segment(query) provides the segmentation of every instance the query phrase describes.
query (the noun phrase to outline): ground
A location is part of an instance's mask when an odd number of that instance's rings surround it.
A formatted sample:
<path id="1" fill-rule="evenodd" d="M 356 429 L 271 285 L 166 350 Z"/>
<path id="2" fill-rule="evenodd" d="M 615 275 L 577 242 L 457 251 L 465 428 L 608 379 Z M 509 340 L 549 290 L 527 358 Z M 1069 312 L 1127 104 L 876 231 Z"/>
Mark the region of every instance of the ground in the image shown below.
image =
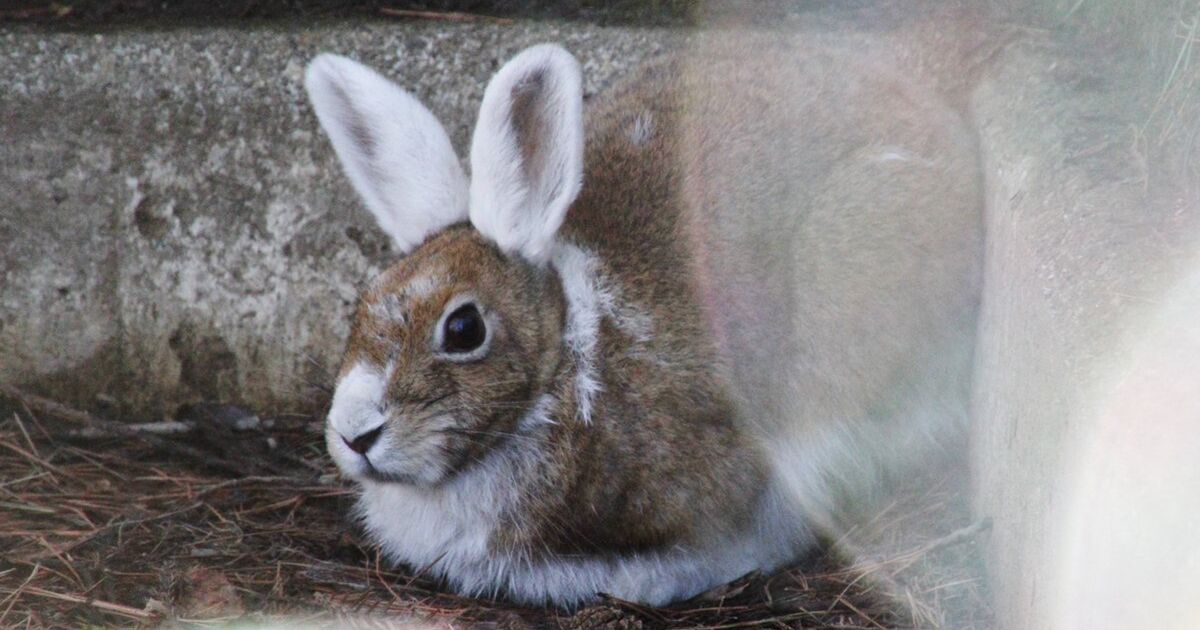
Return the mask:
<path id="1" fill-rule="evenodd" d="M 552 628 L 707 628 L 802 627 L 806 628 L 989 627 L 988 611 L 980 583 L 977 544 L 986 533 L 986 524 L 968 521 L 959 489 L 944 481 L 914 480 L 903 499 L 881 509 L 872 533 L 855 538 L 885 551 L 843 560 L 836 544 L 795 566 L 771 576 L 751 575 L 690 601 L 659 610 L 612 599 L 579 611 L 531 608 L 454 596 L 403 567 L 388 567 L 349 516 L 355 490 L 338 478 L 324 450 L 319 419 L 297 416 L 260 419 L 232 406 L 198 405 L 182 411 L 177 420 L 149 425 L 120 424 L 8 386 L 0 386 L 0 567 L 0 627 L 197 627 L 232 621 L 259 622 L 282 619 L 379 627 L 383 619 L 398 626 L 420 620 L 435 627 Z"/>

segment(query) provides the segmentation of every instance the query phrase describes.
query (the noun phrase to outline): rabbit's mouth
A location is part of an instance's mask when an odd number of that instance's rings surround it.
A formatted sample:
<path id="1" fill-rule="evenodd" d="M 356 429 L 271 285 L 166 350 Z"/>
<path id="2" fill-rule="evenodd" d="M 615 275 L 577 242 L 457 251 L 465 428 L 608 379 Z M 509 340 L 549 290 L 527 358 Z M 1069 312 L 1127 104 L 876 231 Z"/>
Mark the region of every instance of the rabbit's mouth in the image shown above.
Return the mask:
<path id="1" fill-rule="evenodd" d="M 427 427 L 431 424 L 442 425 L 435 429 L 429 429 L 418 442 L 407 444 L 403 454 L 391 450 L 375 455 L 360 457 L 361 465 L 357 465 L 351 476 L 357 479 L 380 483 L 399 484 L 425 488 L 435 488 L 451 482 L 486 461 L 493 452 L 503 448 L 504 444 L 519 436 L 514 433 L 496 430 L 476 430 L 467 428 L 451 420 L 449 414 L 441 414 L 445 420 L 439 423 L 432 423 L 428 420 L 416 424 Z"/>
<path id="2" fill-rule="evenodd" d="M 373 462 L 369 456 L 361 457 L 361 464 L 355 471 L 346 473 L 357 481 L 385 484 L 394 484 L 427 489 L 434 489 L 446 486 L 467 475 L 490 459 L 494 453 L 504 450 L 506 445 L 523 436 L 511 432 L 491 431 L 485 432 L 451 425 L 431 432 L 438 438 L 433 440 L 433 448 L 439 455 L 435 458 L 427 458 L 423 464 L 416 467 L 417 472 L 410 470 L 397 470 L 383 462 Z"/>
<path id="3" fill-rule="evenodd" d="M 424 486 L 429 484 L 423 482 L 418 476 L 412 474 L 383 471 L 375 467 L 369 460 L 365 460 L 365 464 L 362 476 L 364 479 L 380 483 L 386 483 L 416 486 Z"/>
<path id="4" fill-rule="evenodd" d="M 422 431 L 422 435 L 402 444 L 394 443 L 384 452 L 364 458 L 363 476 L 376 482 L 401 484 L 425 488 L 432 488 L 442 484 L 455 475 L 456 452 L 443 436 Z"/>
<path id="5" fill-rule="evenodd" d="M 449 457 L 444 439 L 436 434 L 419 436 L 407 435 L 407 440 L 397 440 L 397 423 L 390 421 L 384 423 L 379 436 L 370 447 L 355 444 L 354 440 L 346 440 L 332 425 L 328 426 L 326 437 L 328 451 L 344 476 L 358 482 L 371 482 L 408 485 L 422 487 L 431 487 L 439 484 L 450 475 Z"/>
<path id="6" fill-rule="evenodd" d="M 431 462 L 424 462 L 420 465 L 404 465 L 398 466 L 388 461 L 374 462 L 368 457 L 362 457 L 360 462 L 353 471 L 345 471 L 352 478 L 360 482 L 368 481 L 378 483 L 395 484 L 426 488 L 431 488 L 441 485 L 457 473 L 443 461 Z"/>

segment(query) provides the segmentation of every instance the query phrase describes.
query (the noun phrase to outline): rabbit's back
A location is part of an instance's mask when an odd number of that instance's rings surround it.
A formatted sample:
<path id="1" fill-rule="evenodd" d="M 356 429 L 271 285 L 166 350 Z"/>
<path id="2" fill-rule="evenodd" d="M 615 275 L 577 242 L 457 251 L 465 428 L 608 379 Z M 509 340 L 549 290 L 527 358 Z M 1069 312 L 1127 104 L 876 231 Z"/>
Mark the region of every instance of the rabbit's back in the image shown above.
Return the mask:
<path id="1" fill-rule="evenodd" d="M 609 250 L 605 256 L 657 319 L 671 318 L 670 331 L 712 355 L 729 380 L 743 420 L 773 448 L 783 476 L 812 517 L 825 518 L 835 496 L 863 491 L 880 472 L 926 457 L 933 443 L 958 437 L 965 412 L 982 250 L 982 189 L 975 144 L 962 116 L 938 94 L 931 79 L 905 73 L 888 55 L 825 42 L 811 46 L 791 35 L 725 33 L 701 38 L 686 52 L 650 68 L 634 86 L 593 110 L 586 184 L 568 222 L 575 237 Z M 829 478 L 850 482 L 833 487 Z"/>

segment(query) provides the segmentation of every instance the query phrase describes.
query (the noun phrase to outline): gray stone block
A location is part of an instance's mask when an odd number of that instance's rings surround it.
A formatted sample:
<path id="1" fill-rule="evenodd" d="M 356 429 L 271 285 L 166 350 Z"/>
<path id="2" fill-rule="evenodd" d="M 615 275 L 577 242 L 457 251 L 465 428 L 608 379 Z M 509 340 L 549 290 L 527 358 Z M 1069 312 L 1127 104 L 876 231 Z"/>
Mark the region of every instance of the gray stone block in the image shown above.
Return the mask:
<path id="1" fill-rule="evenodd" d="M 1177 444 L 1200 444 L 1198 424 L 1182 422 L 1195 406 L 1164 410 L 1154 402 L 1171 399 L 1172 379 L 1195 379 L 1177 367 L 1152 377 L 1163 388 L 1113 428 L 1108 404 L 1126 381 L 1142 381 L 1162 367 L 1130 359 L 1144 345 L 1195 347 L 1197 319 L 1162 318 L 1168 304 L 1197 300 L 1177 292 L 1194 268 L 1200 244 L 1200 203 L 1195 186 L 1166 160 L 1173 147 L 1146 147 L 1137 136 L 1158 93 L 1137 60 L 1118 54 L 1082 54 L 1080 49 L 1035 38 L 1006 48 L 972 96 L 987 185 L 987 259 L 975 375 L 972 443 L 976 509 L 993 521 L 988 557 L 999 628 L 1164 627 L 1190 598 L 1169 599 L 1162 595 L 1200 587 L 1200 575 L 1180 582 L 1181 573 L 1148 572 L 1131 555 L 1150 557 L 1179 542 L 1159 534 L 1173 530 L 1137 495 L 1119 495 L 1117 487 L 1104 487 L 1099 497 L 1082 490 L 1078 482 L 1108 477 L 1112 470 L 1128 467 L 1124 480 L 1139 479 L 1154 441 L 1130 437 L 1158 435 Z M 1194 461 L 1174 461 L 1177 509 L 1197 508 Z M 1106 444 L 1100 467 L 1081 453 L 1115 435 L 1123 435 L 1122 444 Z M 1126 499 L 1126 510 L 1102 515 L 1096 506 L 1117 496 Z M 1195 131 L 1180 130 L 1168 143 L 1186 142 Z M 1088 581 L 1091 597 L 1083 601 L 1070 592 L 1083 592 Z M 1072 549 L 1087 540 L 1081 556 Z"/>
<path id="2" fill-rule="evenodd" d="M 660 31 L 545 23 L 514 24 L 365 23 L 290 28 L 194 29 L 83 34 L 17 30 L 0 33 L 0 274 L 0 381 L 18 383 L 77 405 L 91 406 L 97 394 L 109 394 L 136 415 L 159 415 L 192 400 L 225 401 L 273 411 L 314 410 L 336 370 L 358 286 L 388 263 L 392 254 L 345 180 L 303 94 L 302 75 L 306 61 L 322 50 L 346 54 L 376 67 L 416 94 L 444 121 L 462 155 L 485 82 L 500 63 L 525 46 L 544 41 L 562 42 L 582 59 L 587 93 L 594 93 L 664 46 L 666 35 Z"/>

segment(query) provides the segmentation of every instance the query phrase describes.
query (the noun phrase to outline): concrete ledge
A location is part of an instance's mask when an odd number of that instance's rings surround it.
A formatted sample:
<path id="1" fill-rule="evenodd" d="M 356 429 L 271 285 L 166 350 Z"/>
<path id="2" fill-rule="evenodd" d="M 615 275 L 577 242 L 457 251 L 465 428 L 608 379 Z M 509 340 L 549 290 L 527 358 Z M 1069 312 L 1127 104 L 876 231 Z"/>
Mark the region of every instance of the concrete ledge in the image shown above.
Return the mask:
<path id="1" fill-rule="evenodd" d="M 1165 602 L 1160 595 L 1179 592 L 1178 574 L 1144 571 L 1128 554 L 1120 549 L 1131 541 L 1097 529 L 1122 521 L 1147 558 L 1178 541 L 1157 536 L 1165 526 L 1136 495 L 1126 494 L 1126 511 L 1102 515 L 1076 485 L 1080 478 L 1109 478 L 1111 469 L 1083 463 L 1081 452 L 1102 437 L 1142 434 L 1171 427 L 1165 439 L 1200 448 L 1200 426 L 1151 403 L 1123 417 L 1126 428 L 1114 433 L 1104 401 L 1112 401 L 1126 379 L 1139 380 L 1154 372 L 1132 358 L 1145 343 L 1181 347 L 1195 344 L 1197 319 L 1162 318 L 1176 286 L 1200 263 L 1200 207 L 1195 188 L 1145 152 L 1136 135 L 1157 95 L 1142 67 L 1127 58 L 1086 53 L 1068 46 L 1035 40 L 1010 45 L 987 74 L 972 97 L 987 185 L 987 258 L 974 391 L 974 478 L 976 511 L 994 521 L 988 555 L 1000 628 L 1165 627 L 1187 597 Z M 1184 512 L 1198 513 L 1195 462 L 1176 459 L 1178 485 L 1166 492 Z M 1144 440 L 1128 440 L 1129 449 L 1108 442 L 1102 466 L 1132 466 L 1153 451 Z M 1167 395 L 1174 379 L 1196 377 L 1173 369 L 1155 377 Z M 1086 576 L 1092 596 L 1084 602 L 1068 594 Z M 1159 589 L 1159 597 L 1127 597 L 1142 585 Z M 1086 539 L 1091 546 L 1072 556 L 1071 546 Z M 1106 501 L 1121 496 L 1115 488 L 1100 495 Z M 1193 575 L 1187 588 L 1200 587 L 1200 576 Z M 1146 403 L 1164 400 L 1152 391 Z"/>
<path id="2" fill-rule="evenodd" d="M 376 230 L 342 176 L 303 95 L 301 77 L 305 62 L 321 50 L 344 53 L 377 67 L 417 94 L 445 123 L 462 154 L 485 81 L 502 61 L 533 42 L 561 41 L 582 59 L 590 94 L 662 48 L 667 35 L 660 31 L 553 24 L 435 24 L 330 25 L 303 29 L 132 31 L 101 35 L 17 31 L 0 33 L 0 185 L 4 198 L 0 211 L 0 381 L 25 384 L 78 406 L 92 406 L 98 394 L 108 394 L 136 415 L 156 415 L 196 399 L 229 401 L 264 410 L 312 410 L 336 367 L 358 285 L 389 262 L 388 242 Z"/>

